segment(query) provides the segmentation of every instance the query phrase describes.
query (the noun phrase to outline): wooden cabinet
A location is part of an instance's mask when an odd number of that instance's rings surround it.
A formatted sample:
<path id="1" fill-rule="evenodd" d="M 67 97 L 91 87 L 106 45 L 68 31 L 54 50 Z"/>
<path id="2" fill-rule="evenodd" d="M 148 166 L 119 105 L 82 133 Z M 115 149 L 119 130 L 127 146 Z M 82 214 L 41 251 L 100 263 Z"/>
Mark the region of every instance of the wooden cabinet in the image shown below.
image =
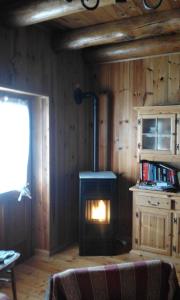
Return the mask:
<path id="1" fill-rule="evenodd" d="M 129 189 L 133 191 L 133 240 L 132 242 L 134 250 L 142 251 L 180 258 L 180 193 L 146 190 L 139 189 L 137 186 Z M 170 105 L 168 106 L 151 106 L 135 107 L 135 109 L 138 113 L 137 124 L 138 124 L 137 137 L 138 160 L 143 160 L 169 162 L 180 162 L 180 105 Z"/>
<path id="2" fill-rule="evenodd" d="M 158 161 L 170 161 L 175 160 L 176 162 L 179 158 L 180 150 L 180 127 L 179 123 L 180 115 L 180 105 L 174 105 L 170 106 L 159 106 L 137 107 L 135 108 L 138 113 L 138 139 L 137 143 L 138 153 L 138 159 L 146 159 Z"/>
<path id="3" fill-rule="evenodd" d="M 136 187 L 132 187 L 133 195 L 133 249 L 143 251 L 176 257 L 180 257 L 180 193 L 170 193 L 158 191 L 145 190 L 141 190 Z"/>

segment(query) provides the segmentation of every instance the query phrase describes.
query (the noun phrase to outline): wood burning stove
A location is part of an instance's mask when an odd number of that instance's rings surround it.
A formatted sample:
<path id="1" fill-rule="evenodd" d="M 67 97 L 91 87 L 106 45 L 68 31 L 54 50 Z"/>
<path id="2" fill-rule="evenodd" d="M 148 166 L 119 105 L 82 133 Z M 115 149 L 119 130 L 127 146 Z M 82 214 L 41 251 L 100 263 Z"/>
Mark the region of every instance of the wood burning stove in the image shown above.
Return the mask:
<path id="1" fill-rule="evenodd" d="M 115 245 L 117 213 L 117 204 L 116 181 L 116 175 L 112 172 L 108 171 L 98 172 L 98 98 L 94 92 L 82 92 L 80 88 L 76 87 L 74 91 L 74 99 L 77 104 L 81 104 L 83 100 L 92 98 L 93 102 L 93 172 L 80 172 L 79 177 L 80 181 L 79 198 L 79 255 L 110 255 L 115 254 Z"/>
<path id="2" fill-rule="evenodd" d="M 115 246 L 117 214 L 117 206 L 116 183 L 116 175 L 112 172 L 105 171 L 107 172 L 80 172 L 79 178 L 80 182 L 79 209 L 79 255 L 111 255 L 115 254 Z"/>

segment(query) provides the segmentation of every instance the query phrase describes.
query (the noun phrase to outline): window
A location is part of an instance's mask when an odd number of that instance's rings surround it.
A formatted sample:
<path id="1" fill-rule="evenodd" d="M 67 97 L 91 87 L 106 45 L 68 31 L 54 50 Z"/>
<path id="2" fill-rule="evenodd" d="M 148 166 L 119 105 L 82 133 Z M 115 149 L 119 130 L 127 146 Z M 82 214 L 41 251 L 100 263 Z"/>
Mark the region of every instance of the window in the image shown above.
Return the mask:
<path id="1" fill-rule="evenodd" d="M 28 102 L 19 99 L 6 96 L 1 96 L 0 99 L 0 193 L 4 193 L 6 192 L 15 190 L 20 191 L 26 186 L 27 182 L 27 172 L 29 152 L 29 140 L 30 134 L 29 115 Z"/>

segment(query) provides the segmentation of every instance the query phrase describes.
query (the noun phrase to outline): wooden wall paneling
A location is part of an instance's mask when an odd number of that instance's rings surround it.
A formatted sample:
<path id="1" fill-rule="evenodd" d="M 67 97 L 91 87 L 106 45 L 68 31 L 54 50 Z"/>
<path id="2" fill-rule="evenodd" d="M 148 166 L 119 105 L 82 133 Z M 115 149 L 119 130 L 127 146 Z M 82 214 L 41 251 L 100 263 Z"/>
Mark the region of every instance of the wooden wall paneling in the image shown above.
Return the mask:
<path id="1" fill-rule="evenodd" d="M 64 229 L 64 239 L 65 245 L 67 245 L 69 240 L 70 242 L 72 237 L 73 236 L 69 235 L 69 231 L 68 216 L 70 216 L 71 212 L 70 208 L 71 206 L 71 201 L 73 201 L 72 180 L 71 174 L 72 160 L 71 154 L 73 150 L 72 147 L 72 134 L 71 127 L 72 117 L 71 113 L 72 113 L 68 99 L 69 99 L 69 93 L 68 86 L 72 85 L 71 84 L 71 80 L 70 78 L 67 82 L 66 79 L 68 70 L 70 67 L 70 61 L 68 66 L 68 61 L 66 58 L 66 62 L 67 66 L 64 66 L 64 84 L 65 88 L 64 99 L 63 98 L 64 104 L 64 112 L 63 112 L 65 116 L 64 119 L 64 146 L 62 150 L 63 152 L 64 150 L 64 174 L 65 178 L 64 183 L 64 189 L 65 193 L 61 196 L 63 197 L 62 201 L 64 201 L 64 225 L 61 221 L 61 227 L 63 231 Z M 72 193 L 72 199 L 70 196 L 71 191 Z M 59 233 L 60 233 L 61 236 L 61 230 Z M 72 97 L 71 100 L 72 102 Z M 75 226 L 74 222 L 73 223 Z"/>
<path id="2" fill-rule="evenodd" d="M 78 241 L 78 213 L 79 201 L 78 196 L 79 186 L 78 188 L 79 179 L 78 172 L 79 174 L 78 161 L 79 161 L 78 154 L 79 145 L 78 140 L 78 126 L 79 122 L 78 117 L 78 107 L 75 102 L 73 96 L 73 92 L 76 80 L 78 80 L 84 91 L 85 88 L 82 75 L 83 66 L 79 59 L 79 68 L 77 68 L 77 63 L 73 59 L 69 63 L 68 70 L 73 65 L 72 77 L 70 80 L 70 87 L 68 97 L 70 99 L 68 108 L 69 112 L 69 117 L 67 116 L 69 120 L 69 136 L 70 138 L 68 147 L 70 151 L 69 156 L 69 162 L 71 170 L 69 173 L 70 175 L 71 189 L 69 189 L 69 198 L 71 199 L 69 207 L 67 213 L 70 212 L 70 214 L 67 219 L 67 224 L 69 224 L 71 219 L 72 223 L 73 221 L 73 226 L 69 226 L 68 230 L 68 235 L 72 243 Z M 84 144 L 82 144 L 82 148 L 84 148 Z M 68 86 L 67 89 L 68 91 Z"/>
<path id="3" fill-rule="evenodd" d="M 122 235 L 123 226 L 122 228 L 121 225 L 125 223 L 124 222 L 125 213 L 123 205 L 123 200 L 121 199 L 125 199 L 126 195 L 126 187 L 125 189 L 126 183 L 125 179 L 126 177 L 126 171 L 127 169 L 125 167 L 127 162 L 125 153 L 126 153 L 126 139 L 125 135 L 127 122 L 126 124 L 127 117 L 126 106 L 126 100 L 127 88 L 128 82 L 126 82 L 129 71 L 128 73 L 129 64 L 126 64 L 122 63 L 124 64 L 119 64 L 119 82 L 117 82 L 116 89 L 116 94 L 119 88 L 119 92 L 115 100 L 118 114 L 115 118 L 115 127 L 117 126 L 118 129 L 116 139 L 120 140 L 119 141 L 118 150 L 118 161 L 116 162 L 118 165 L 118 173 L 120 174 L 119 179 L 118 193 L 119 199 L 118 198 L 119 208 L 119 222 L 118 226 L 120 235 Z M 127 74 L 125 72 L 126 70 Z"/>
<path id="4" fill-rule="evenodd" d="M 42 192 L 42 207 L 41 214 L 43 214 L 43 231 L 45 238 L 44 242 L 43 249 L 45 249 L 45 245 L 47 245 L 47 249 L 50 250 L 50 239 L 49 235 L 50 229 L 50 180 L 50 148 L 49 139 L 50 135 L 49 126 L 49 97 L 45 97 L 38 100 L 41 101 L 42 105 L 42 112 L 41 110 L 42 118 L 42 131 L 41 135 L 42 143 Z"/>
<path id="5" fill-rule="evenodd" d="M 52 252 L 65 246 L 67 242 L 77 239 L 77 231 L 75 235 L 74 228 L 77 228 L 77 215 L 72 222 L 64 222 L 65 208 L 66 202 L 71 202 L 70 206 L 75 205 L 77 210 L 78 204 L 78 187 L 76 183 L 77 178 L 75 177 L 80 167 L 81 170 L 90 168 L 90 158 L 91 129 L 89 123 L 90 117 L 90 105 L 87 103 L 77 108 L 72 99 L 73 85 L 78 79 L 83 86 L 85 79 L 85 73 L 83 64 L 80 53 L 67 53 L 63 52 L 59 55 L 55 55 L 52 50 L 50 44 L 50 37 L 48 31 L 37 28 L 30 27 L 25 29 L 16 29 L 16 30 L 0 27 L 0 41 L 1 45 L 0 54 L 0 86 L 22 90 L 43 95 L 48 95 L 50 100 L 50 108 L 51 156 L 50 160 L 51 172 L 51 194 L 50 213 L 51 219 L 50 228 L 50 249 Z M 45 215 L 48 209 L 46 200 L 40 198 L 37 205 L 38 211 L 38 218 L 39 222 L 37 236 L 41 235 L 42 231 L 48 232 L 48 225 Z M 64 145 L 67 140 L 66 122 L 70 118 L 75 126 L 75 134 L 72 134 L 73 130 L 70 130 L 71 140 L 67 146 L 73 148 L 66 153 L 66 164 L 65 161 L 65 152 Z M 48 247 L 46 237 L 42 234 L 38 247 Z M 66 230 L 67 223 L 69 229 L 74 233 L 69 237 Z M 83 158 L 77 158 L 79 153 L 83 153 Z M 69 108 L 64 104 L 68 102 Z M 75 159 L 70 158 L 74 154 Z M 46 181 L 43 179 L 43 187 Z M 65 182 L 67 187 L 65 190 Z M 80 139 L 79 134 L 82 134 Z M 69 189 L 73 190 L 71 193 Z"/>
<path id="6" fill-rule="evenodd" d="M 125 153 L 126 153 L 126 126 L 128 119 L 127 121 L 126 99 L 128 91 L 128 89 L 129 79 L 127 83 L 127 79 L 129 74 L 129 63 L 124 65 L 124 63 L 119 65 L 120 69 L 120 73 L 119 82 L 116 88 L 117 89 L 119 85 L 120 91 L 120 93 L 116 99 L 116 101 L 118 108 L 118 112 L 119 118 L 116 119 L 116 123 L 119 119 L 119 125 L 118 127 L 119 129 L 117 133 L 117 138 L 119 138 L 119 146 L 118 151 L 119 149 L 119 154 L 118 170 L 122 175 L 123 178 L 125 175 L 126 169 L 125 167 L 127 162 Z M 126 190 L 122 189 L 121 193 Z M 117 126 L 117 122 L 116 125 L 114 126 Z M 120 101 L 118 100 L 121 99 Z"/>
<path id="7" fill-rule="evenodd" d="M 65 152 L 64 148 L 65 140 L 65 103 L 64 99 L 65 93 L 65 76 L 62 76 L 61 72 L 60 63 L 64 72 L 63 66 L 66 62 L 63 65 L 63 58 L 65 57 L 60 57 L 58 62 L 58 66 L 56 74 L 57 79 L 57 97 L 58 101 L 55 101 L 54 106 L 54 113 L 56 135 L 55 140 L 56 151 L 55 155 L 55 163 L 56 163 L 54 180 L 56 181 L 54 186 L 55 192 L 55 197 L 53 206 L 51 214 L 52 221 L 51 240 L 51 249 L 56 252 L 59 246 L 65 244 L 65 234 L 64 213 L 64 209 L 65 203 L 64 199 L 65 193 Z"/>
<path id="8" fill-rule="evenodd" d="M 32 195 L 33 206 L 34 226 L 34 230 L 33 234 L 34 238 L 34 247 L 37 249 L 44 249 L 49 251 L 50 247 L 49 242 L 49 232 L 50 222 L 49 201 L 50 203 L 49 194 L 49 130 L 49 102 L 48 98 L 36 97 L 32 100 L 32 137 L 32 184 L 33 188 Z"/>
<path id="9" fill-rule="evenodd" d="M 99 97 L 99 146 L 102 150 L 102 152 L 99 148 L 99 166 L 100 170 L 105 170 L 110 169 L 112 161 L 112 149 L 113 147 L 111 141 L 113 138 L 113 126 L 112 122 L 114 118 L 113 119 L 113 115 L 115 111 L 114 106 L 114 98 L 110 91 L 109 86 L 111 86 L 111 82 L 113 75 L 113 65 L 111 69 L 104 65 L 105 66 L 99 69 L 92 67 L 91 74 L 89 81 L 91 84 L 91 89 L 94 90 Z"/>
<path id="10" fill-rule="evenodd" d="M 168 67 L 168 56 L 162 56 L 164 57 L 159 57 L 159 59 L 158 60 L 154 60 L 154 65 L 153 90 L 153 94 L 154 98 L 153 103 L 155 105 L 159 104 L 160 105 L 167 103 L 167 99 L 168 95 L 167 91 L 168 87 L 167 81 Z"/>
<path id="11" fill-rule="evenodd" d="M 121 236 L 125 236 L 126 220 L 128 216 L 131 209 L 131 204 L 128 197 L 128 188 L 131 183 L 131 177 L 132 161 L 130 145 L 131 143 L 129 137 L 131 134 L 131 119 L 132 95 L 133 77 L 133 73 L 132 64 L 129 62 L 123 64 L 123 70 L 120 79 L 122 92 L 119 99 L 117 99 L 118 103 L 120 99 L 120 108 L 122 117 L 121 122 L 122 120 L 122 124 L 119 130 L 119 136 L 121 136 L 122 150 L 119 154 L 120 156 L 119 167 L 119 171 L 121 175 L 120 179 L 121 177 L 119 188 L 119 204 L 120 202 L 119 211 L 119 231 Z M 131 230 L 126 234 L 130 235 Z M 125 203 L 123 200 L 125 199 L 128 199 Z"/>
<path id="12" fill-rule="evenodd" d="M 55 190 L 55 197 L 53 205 L 51 214 L 52 222 L 52 226 L 53 230 L 51 230 L 51 248 L 54 252 L 61 244 L 65 243 L 65 231 L 64 216 L 65 218 L 64 209 L 65 203 L 64 199 L 65 193 L 65 158 L 65 146 L 64 148 L 65 140 L 65 104 L 64 100 L 65 92 L 65 76 L 61 75 L 59 66 L 58 66 L 56 75 L 57 79 L 57 97 L 58 101 L 54 103 L 54 109 L 55 129 L 57 133 L 55 140 L 56 151 L 55 155 L 55 160 L 56 164 L 54 180 L 55 180 L 54 188 Z M 59 64 L 62 63 L 63 68 L 63 61 L 59 58 Z"/>
<path id="13" fill-rule="evenodd" d="M 151 89 L 148 86 L 151 81 L 147 80 L 147 77 L 150 78 L 145 74 L 151 72 L 149 65 L 151 65 L 151 61 L 146 67 L 145 62 L 146 61 L 140 60 L 135 61 L 131 62 L 132 68 L 131 70 L 133 74 L 132 95 L 133 99 L 132 100 L 132 104 L 130 110 L 131 110 L 131 114 L 130 118 L 131 122 L 131 132 L 130 137 L 131 135 L 130 141 L 131 155 L 130 153 L 131 159 L 131 176 L 130 180 L 133 184 L 139 177 L 139 171 L 137 159 L 137 129 L 138 125 L 137 120 L 137 115 L 133 108 L 136 104 L 139 106 L 143 106 L 145 102 L 147 102 L 149 98 L 147 97 L 151 96 L 151 92 L 147 92 L 146 91 L 146 87 L 148 91 Z"/>
<path id="14" fill-rule="evenodd" d="M 78 153 L 77 157 L 80 171 L 85 171 L 90 170 L 90 166 L 92 166 L 92 144 L 89 143 L 89 140 L 92 140 L 92 102 L 90 101 L 86 101 L 81 104 L 82 105 L 77 106 L 78 116 L 78 121 L 79 119 L 78 126 L 78 133 L 79 131 L 78 138 L 78 144 L 80 145 L 84 145 L 84 147 L 78 147 Z M 86 119 L 88 114 L 88 121 L 85 125 L 85 117 Z"/>
<path id="15" fill-rule="evenodd" d="M 32 152 L 32 161 L 33 165 L 32 170 L 32 191 L 33 207 L 32 214 L 34 222 L 33 223 L 33 230 L 32 234 L 33 238 L 33 248 L 37 247 L 36 246 L 36 242 L 37 240 L 40 244 L 44 244 L 43 238 L 43 234 L 41 238 L 40 235 L 42 231 L 41 225 L 42 223 L 41 204 L 42 206 L 42 196 L 41 192 L 42 188 L 42 175 L 41 171 L 42 165 L 42 155 L 41 157 L 42 141 L 40 135 L 42 131 L 41 114 L 41 101 L 35 101 L 35 98 L 32 102 L 31 108 L 32 112 L 31 123 L 31 136 L 33 137 L 32 142 L 31 150 Z M 38 246 L 37 249 L 41 249 L 41 246 Z M 40 236 L 40 241 L 38 241 L 38 240 Z M 36 148 L 37 143 L 38 147 Z M 38 219 L 38 224 L 37 221 L 37 217 Z"/>
<path id="16" fill-rule="evenodd" d="M 110 88 L 113 83 L 113 111 L 112 130 L 112 148 L 111 152 L 112 158 L 111 167 L 113 167 L 114 172 L 120 173 L 119 172 L 119 154 L 121 150 L 122 152 L 122 147 L 119 134 L 119 127 L 120 129 L 122 123 L 121 122 L 122 117 L 121 114 L 120 104 L 117 100 L 121 93 L 121 82 L 119 77 L 116 70 L 121 66 L 118 65 L 112 65 L 112 68 L 109 67 L 109 70 L 111 70 L 110 77 L 110 83 L 108 88 Z M 117 78 L 116 76 L 117 73 Z"/>
<path id="17" fill-rule="evenodd" d="M 175 103 L 180 103 L 180 89 L 179 85 L 180 79 L 180 56 L 178 55 L 170 55 L 168 61 L 168 85 L 167 83 L 168 91 L 168 103 L 172 103 L 177 102 Z"/>
<path id="18" fill-rule="evenodd" d="M 68 102 L 68 94 L 66 99 L 65 97 L 65 107 L 66 105 L 65 113 L 65 145 L 64 149 L 65 153 L 65 194 L 64 198 L 65 206 L 65 228 L 66 228 L 65 232 L 66 236 L 65 235 L 66 244 L 73 242 L 74 234 L 77 236 L 77 222 L 74 221 L 76 220 L 77 221 L 77 212 L 78 202 L 76 197 L 76 202 L 75 200 L 74 181 L 76 175 L 78 178 L 77 170 L 75 164 L 75 155 L 74 151 L 76 151 L 74 147 L 76 136 L 75 137 L 74 113 L 71 108 L 70 104 Z M 71 221 L 74 225 L 73 227 L 69 226 Z M 74 106 L 76 105 L 73 102 Z M 77 194 L 76 192 L 76 196 L 77 198 Z M 74 100 L 73 98 L 72 101 Z"/>
<path id="19" fill-rule="evenodd" d="M 74 117 L 74 113 L 77 108 L 73 98 L 72 92 L 71 90 L 71 94 L 66 96 L 71 98 L 73 105 L 73 110 L 67 100 L 65 114 L 66 112 L 65 119 L 65 171 L 65 175 L 67 179 L 65 182 L 66 195 L 67 199 L 64 199 L 66 206 L 65 214 L 66 218 L 65 220 L 66 228 L 66 243 L 74 241 L 75 235 L 77 238 L 77 227 L 78 221 L 77 217 L 78 205 L 78 189 L 75 190 L 75 181 L 78 186 L 78 181 L 77 158 L 77 148 L 76 141 L 78 138 L 76 134 L 77 133 L 76 128 L 76 120 Z M 70 220 L 74 224 L 73 229 L 70 225 Z"/>
<path id="20" fill-rule="evenodd" d="M 58 135 L 57 146 L 59 150 L 57 154 L 57 171 L 55 181 L 56 179 L 56 196 L 58 200 L 55 205 L 54 212 L 55 218 L 54 223 L 56 228 L 52 234 L 58 240 L 58 244 L 55 245 L 53 252 L 57 251 L 70 244 L 78 239 L 78 176 L 79 170 L 89 170 L 91 166 L 90 163 L 91 149 L 90 145 L 92 127 L 91 129 L 89 125 L 91 114 L 91 101 L 85 101 L 80 105 L 76 104 L 73 98 L 73 90 L 78 82 L 83 90 L 87 90 L 86 81 L 86 76 L 83 64 L 81 60 L 81 56 L 72 52 L 67 56 L 65 55 L 60 57 L 58 63 L 58 78 L 59 104 L 55 103 L 56 111 L 56 125 L 58 129 Z"/>
<path id="21" fill-rule="evenodd" d="M 110 111 L 110 107 L 109 98 L 107 93 L 105 93 L 99 95 L 99 123 L 98 129 L 99 131 L 99 170 L 104 171 L 109 170 L 110 152 L 110 139 L 109 141 L 110 136 L 109 131 L 110 123 L 110 117 L 109 115 Z"/>
<path id="22" fill-rule="evenodd" d="M 137 115 L 133 108 L 135 106 L 167 105 L 168 103 L 175 104 L 180 103 L 179 86 L 179 63 L 180 54 L 176 54 L 163 57 L 150 58 L 127 62 L 99 65 L 94 66 L 90 71 L 93 79 L 94 77 L 94 87 L 97 87 L 97 81 L 99 90 L 108 89 L 113 96 L 114 103 L 113 110 L 113 118 L 112 122 L 113 126 L 112 138 L 111 142 L 112 152 L 111 167 L 113 171 L 119 174 L 119 233 L 128 239 L 131 230 L 130 226 L 131 222 L 131 197 L 128 191 L 130 185 L 135 184 L 139 176 L 139 167 L 136 156 L 137 143 L 136 139 L 137 133 Z M 168 63 L 172 60 L 175 63 Z M 173 80 L 168 79 L 173 77 Z M 121 226 L 124 226 L 123 230 Z"/>
<path id="23" fill-rule="evenodd" d="M 143 100 L 141 104 L 138 103 L 139 106 L 147 105 L 151 105 L 153 104 L 154 94 L 154 63 L 153 65 L 154 60 L 153 58 L 149 58 L 142 61 L 144 65 L 145 72 L 144 77 L 145 75 L 145 87 Z M 142 68 L 141 69 L 142 71 Z"/>
<path id="24" fill-rule="evenodd" d="M 147 87 L 150 82 L 151 85 L 151 80 L 147 79 L 149 76 L 146 77 L 146 73 L 151 71 L 149 70 L 151 70 L 149 66 L 144 65 L 145 61 L 141 60 L 136 61 L 133 62 L 133 66 L 134 72 L 133 71 L 134 76 L 133 81 L 133 105 L 131 108 L 133 111 L 134 122 L 136 131 L 135 133 L 134 140 L 133 144 L 136 145 L 134 149 L 134 154 L 136 158 L 136 162 L 137 161 L 137 130 L 138 124 L 137 119 L 137 115 L 134 111 L 133 108 L 136 103 L 138 103 L 138 105 L 145 105 L 145 103 L 149 101 L 149 97 L 151 97 L 151 92 L 146 92 L 146 86 L 148 91 L 151 89 Z M 133 181 L 135 181 L 138 175 L 139 178 L 139 169 L 137 169 L 134 162 L 133 164 L 135 168 L 135 175 L 133 179 Z"/>
<path id="25" fill-rule="evenodd" d="M 134 147 L 133 147 L 136 142 L 136 125 L 137 123 L 134 112 L 132 109 L 134 101 L 134 91 L 133 93 L 134 85 L 134 62 L 130 61 L 132 62 L 129 62 L 129 87 L 127 96 L 126 100 L 128 104 L 128 108 L 127 115 L 128 113 L 127 133 L 127 143 L 128 149 L 127 155 L 128 175 L 129 183 L 128 181 L 129 186 L 131 183 L 137 175 L 135 166 L 134 161 L 136 158 L 136 153 Z M 137 95 L 142 98 L 143 88 L 143 81 L 144 75 L 143 77 L 144 71 L 143 73 L 144 68 L 141 71 L 141 84 L 137 84 L 136 86 L 137 90 Z M 131 139 L 128 138 L 129 134 L 131 137 Z M 128 204 L 131 205 L 131 203 Z"/>

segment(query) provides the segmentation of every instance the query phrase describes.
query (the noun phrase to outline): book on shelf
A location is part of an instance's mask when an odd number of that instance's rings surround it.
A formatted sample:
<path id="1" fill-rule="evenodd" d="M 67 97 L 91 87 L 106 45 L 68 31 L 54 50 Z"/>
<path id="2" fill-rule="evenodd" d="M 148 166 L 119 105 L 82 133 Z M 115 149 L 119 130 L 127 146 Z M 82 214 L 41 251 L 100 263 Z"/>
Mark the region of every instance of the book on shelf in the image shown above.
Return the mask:
<path id="1" fill-rule="evenodd" d="M 140 185 L 142 188 L 157 189 L 162 189 L 160 190 L 167 189 L 177 189 L 180 185 L 180 172 L 175 168 L 160 162 L 154 162 L 143 160 L 140 163 Z"/>

